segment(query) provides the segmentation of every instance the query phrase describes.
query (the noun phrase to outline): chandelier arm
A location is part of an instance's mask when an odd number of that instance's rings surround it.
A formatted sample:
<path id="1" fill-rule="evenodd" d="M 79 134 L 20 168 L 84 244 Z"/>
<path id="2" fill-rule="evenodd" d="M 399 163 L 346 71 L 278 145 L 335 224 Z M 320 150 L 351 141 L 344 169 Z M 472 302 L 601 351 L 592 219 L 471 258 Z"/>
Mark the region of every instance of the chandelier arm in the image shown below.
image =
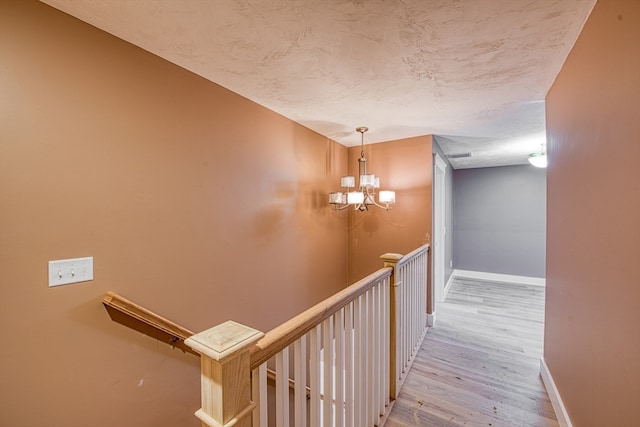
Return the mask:
<path id="1" fill-rule="evenodd" d="M 348 204 L 339 204 L 341 205 L 334 204 L 334 210 L 343 210 L 349 207 L 351 205 L 347 203 Z"/>
<path id="2" fill-rule="evenodd" d="M 371 204 L 372 204 L 378 207 L 386 210 L 390 210 L 391 208 L 392 207 L 388 205 L 390 204 L 382 205 L 376 202 L 374 201 L 376 200 L 372 199 Z"/>
<path id="3" fill-rule="evenodd" d="M 369 200 L 368 204 L 372 204 L 380 208 L 387 210 L 391 209 L 391 208 L 387 202 L 386 206 L 380 204 L 375 201 L 375 191 L 370 193 L 368 188 L 365 188 L 365 193 L 367 197 L 365 198 L 365 203 L 367 203 L 366 201 Z"/>

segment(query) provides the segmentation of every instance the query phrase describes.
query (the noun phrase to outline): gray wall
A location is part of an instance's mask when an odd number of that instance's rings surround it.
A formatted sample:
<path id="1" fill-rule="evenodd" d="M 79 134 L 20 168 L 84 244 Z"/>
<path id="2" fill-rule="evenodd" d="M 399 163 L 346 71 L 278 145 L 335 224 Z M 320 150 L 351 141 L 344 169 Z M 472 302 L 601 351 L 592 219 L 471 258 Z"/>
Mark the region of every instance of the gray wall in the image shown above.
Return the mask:
<path id="1" fill-rule="evenodd" d="M 453 237 L 454 265 L 456 269 L 534 277 L 545 277 L 546 213 L 546 170 L 527 165 L 499 167 L 472 169 L 461 169 L 453 171 Z"/>
<path id="2" fill-rule="evenodd" d="M 437 137 L 434 137 L 432 147 L 433 153 L 437 153 L 447 164 L 447 167 L 445 171 L 445 197 L 446 201 L 445 212 L 445 226 L 446 230 L 445 241 L 445 275 L 444 279 L 446 284 L 453 272 L 453 267 L 450 266 L 454 256 L 453 248 L 454 244 L 453 207 L 453 169 L 447 159 L 437 142 Z"/>

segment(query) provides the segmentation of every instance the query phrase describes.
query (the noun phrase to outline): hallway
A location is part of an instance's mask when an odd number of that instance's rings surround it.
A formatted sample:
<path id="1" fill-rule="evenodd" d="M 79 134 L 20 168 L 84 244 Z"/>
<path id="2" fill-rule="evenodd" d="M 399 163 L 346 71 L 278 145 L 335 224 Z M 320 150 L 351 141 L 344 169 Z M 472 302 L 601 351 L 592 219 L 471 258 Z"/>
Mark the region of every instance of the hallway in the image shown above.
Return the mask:
<path id="1" fill-rule="evenodd" d="M 544 287 L 456 278 L 444 303 L 438 306 L 436 326 L 429 330 L 386 423 L 385 427 L 416 426 L 480 426 L 505 427 L 528 426 L 558 426 L 555 415 L 539 374 L 539 368 L 543 343 Z"/>

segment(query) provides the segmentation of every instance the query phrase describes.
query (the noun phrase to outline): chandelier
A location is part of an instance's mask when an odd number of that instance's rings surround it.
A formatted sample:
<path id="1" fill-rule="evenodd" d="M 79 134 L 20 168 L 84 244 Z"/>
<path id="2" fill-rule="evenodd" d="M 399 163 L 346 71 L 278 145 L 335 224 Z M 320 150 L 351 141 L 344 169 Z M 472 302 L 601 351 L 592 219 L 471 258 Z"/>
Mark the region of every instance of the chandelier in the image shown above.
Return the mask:
<path id="1" fill-rule="evenodd" d="M 359 170 L 359 185 L 357 191 L 355 187 L 355 178 L 352 176 L 345 176 L 341 178 L 341 187 L 345 190 L 340 192 L 333 192 L 329 194 L 329 203 L 333 205 L 335 210 L 341 210 L 354 205 L 354 210 L 367 211 L 369 206 L 376 206 L 388 210 L 391 208 L 391 204 L 395 203 L 395 191 L 379 191 L 377 203 L 375 199 L 376 189 L 380 188 L 380 179 L 373 174 L 367 173 L 367 160 L 364 153 L 364 133 L 368 131 L 368 127 L 359 127 L 355 130 L 361 134 L 361 155 L 358 160 Z"/>

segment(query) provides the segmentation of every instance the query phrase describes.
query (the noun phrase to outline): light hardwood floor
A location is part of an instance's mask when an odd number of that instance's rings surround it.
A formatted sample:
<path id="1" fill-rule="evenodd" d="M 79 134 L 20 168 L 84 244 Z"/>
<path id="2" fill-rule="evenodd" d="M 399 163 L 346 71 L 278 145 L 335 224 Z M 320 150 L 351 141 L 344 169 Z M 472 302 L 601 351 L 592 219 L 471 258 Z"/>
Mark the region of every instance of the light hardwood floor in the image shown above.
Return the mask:
<path id="1" fill-rule="evenodd" d="M 413 426 L 558 426 L 552 407 L 539 374 L 540 358 L 542 354 L 544 306 L 544 287 L 456 278 L 445 301 L 436 310 L 436 326 L 429 330 L 384 427 Z"/>

